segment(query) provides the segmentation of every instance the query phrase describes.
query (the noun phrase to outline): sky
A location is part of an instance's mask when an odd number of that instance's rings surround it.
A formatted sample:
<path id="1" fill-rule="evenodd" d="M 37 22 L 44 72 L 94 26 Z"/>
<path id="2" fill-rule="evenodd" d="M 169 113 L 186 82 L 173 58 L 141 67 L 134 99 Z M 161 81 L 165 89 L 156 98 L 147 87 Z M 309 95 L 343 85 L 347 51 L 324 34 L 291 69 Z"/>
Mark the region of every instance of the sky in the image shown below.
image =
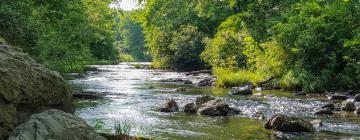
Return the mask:
<path id="1" fill-rule="evenodd" d="M 123 9 L 124 10 L 129 11 L 134 9 L 139 8 L 139 7 L 136 2 L 136 0 L 121 0 L 121 2 L 117 2 L 110 5 L 110 7 L 114 7 Z"/>

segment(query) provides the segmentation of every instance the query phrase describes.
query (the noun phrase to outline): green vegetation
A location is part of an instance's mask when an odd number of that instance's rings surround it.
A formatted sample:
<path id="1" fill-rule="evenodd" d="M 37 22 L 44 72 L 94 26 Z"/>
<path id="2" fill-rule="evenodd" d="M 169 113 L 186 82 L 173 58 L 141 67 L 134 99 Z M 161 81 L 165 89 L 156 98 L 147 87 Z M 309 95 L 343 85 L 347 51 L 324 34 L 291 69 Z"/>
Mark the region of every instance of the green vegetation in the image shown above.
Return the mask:
<path id="1" fill-rule="evenodd" d="M 251 82 L 255 84 L 267 82 L 273 85 L 279 85 L 287 89 L 300 89 L 310 92 L 322 92 L 326 90 L 358 90 L 360 86 L 360 36 L 360 18 L 359 1 L 339 0 L 331 0 L 327 1 L 313 0 L 297 1 L 293 0 L 285 1 L 250 1 L 228 0 L 219 1 L 201 0 L 187 1 L 165 0 L 147 0 L 145 4 L 142 14 L 139 18 L 144 29 L 146 45 L 154 59 L 154 66 L 160 68 L 168 68 L 178 70 L 192 70 L 206 68 L 208 64 L 213 69 L 218 77 L 217 85 L 226 87 L 239 85 L 246 82 Z"/>
<path id="2" fill-rule="evenodd" d="M 115 132 L 115 136 L 119 138 L 122 138 L 130 136 L 130 134 L 132 127 L 133 127 L 131 122 L 129 121 L 131 120 L 126 119 L 122 121 L 115 121 L 114 128 Z"/>
<path id="3" fill-rule="evenodd" d="M 304 90 L 310 92 L 322 92 L 326 90 L 360 90 L 360 2 L 348 0 L 306 0 L 298 1 L 294 0 L 280 1 L 275 0 L 259 1 L 225 0 L 194 0 L 190 1 L 170 0 L 138 0 L 143 3 L 143 8 L 132 11 L 125 11 L 109 8 L 110 0 L 75 0 L 71 1 L 65 0 L 50 1 L 26 0 L 20 1 L 2 0 L 0 4 L 0 41 L 10 44 L 28 53 L 39 62 L 52 69 L 64 72 L 82 71 L 87 64 L 112 64 L 122 61 L 153 61 L 152 67 L 186 71 L 213 68 L 219 79 L 216 83 L 220 86 L 234 86 L 247 82 L 259 83 L 263 85 L 265 82 L 288 89 Z"/>

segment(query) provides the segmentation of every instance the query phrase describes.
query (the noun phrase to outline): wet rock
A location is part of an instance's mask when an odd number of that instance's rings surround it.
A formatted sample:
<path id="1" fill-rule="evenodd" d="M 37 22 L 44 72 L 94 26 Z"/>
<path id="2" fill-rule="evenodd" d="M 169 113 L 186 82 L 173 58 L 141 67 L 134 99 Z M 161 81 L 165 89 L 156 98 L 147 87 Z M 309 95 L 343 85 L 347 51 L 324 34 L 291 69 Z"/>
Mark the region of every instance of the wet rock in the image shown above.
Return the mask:
<path id="1" fill-rule="evenodd" d="M 330 100 L 345 100 L 349 98 L 348 96 L 338 93 L 334 93 L 336 94 L 329 95 L 328 98 Z"/>
<path id="2" fill-rule="evenodd" d="M 247 86 L 239 87 L 233 87 L 229 93 L 231 95 L 250 95 L 252 94 L 252 90 L 250 86 L 246 85 Z"/>
<path id="3" fill-rule="evenodd" d="M 219 116 L 224 116 L 228 115 L 231 109 L 230 109 L 229 105 L 222 101 L 223 100 L 217 99 L 219 100 L 213 100 L 209 101 L 206 103 L 201 105 L 197 112 L 202 115 Z"/>
<path id="4" fill-rule="evenodd" d="M 356 114 L 360 114 L 360 107 L 356 107 L 356 110 L 353 112 Z"/>
<path id="5" fill-rule="evenodd" d="M 38 114 L 32 115 L 29 120 L 18 126 L 15 129 L 11 134 L 8 140 L 52 140 L 50 139 L 57 140 L 105 140 L 107 139 L 101 136 L 90 126 L 86 122 L 80 118 L 76 116 L 59 110 L 51 109 Z"/>
<path id="6" fill-rule="evenodd" d="M 207 95 L 205 96 L 203 96 L 196 98 L 196 105 L 199 106 L 200 106 L 205 103 L 212 100 L 215 100 L 215 98 L 211 96 Z"/>
<path id="7" fill-rule="evenodd" d="M 37 63 L 26 54 L 14 51 L 9 46 L 1 45 L 0 48 L 0 139 L 6 139 L 11 131 L 19 124 L 35 113 L 38 113 L 46 109 L 53 108 L 59 109 L 68 112 L 73 112 L 72 103 L 72 93 L 64 80 L 59 73 L 50 70 Z"/>
<path id="8" fill-rule="evenodd" d="M 185 84 L 194 84 L 189 80 L 185 80 L 184 83 Z"/>
<path id="9" fill-rule="evenodd" d="M 161 111 L 159 112 L 175 112 L 179 110 L 178 106 L 175 100 L 173 99 L 169 99 L 171 100 L 167 101 L 161 106 L 159 110 Z"/>
<path id="10" fill-rule="evenodd" d="M 253 117 L 251 118 L 255 118 L 260 120 L 264 120 L 265 118 L 265 114 L 264 116 L 263 112 L 257 112 L 251 116 Z"/>
<path id="11" fill-rule="evenodd" d="M 330 108 L 328 109 L 334 110 L 335 108 L 334 104 L 330 103 L 327 104 L 321 107 L 323 109 Z"/>
<path id="12" fill-rule="evenodd" d="M 189 113 L 196 113 L 197 111 L 197 107 L 195 103 L 189 103 L 185 105 L 184 108 L 184 112 Z"/>
<path id="13" fill-rule="evenodd" d="M 303 91 L 295 93 L 294 92 L 294 96 L 306 96 L 307 94 Z"/>
<path id="14" fill-rule="evenodd" d="M 233 115 L 241 113 L 241 111 L 240 110 L 236 108 L 230 107 L 230 111 L 228 113 L 229 116 L 230 114 Z"/>
<path id="15" fill-rule="evenodd" d="M 343 103 L 342 101 L 341 108 L 342 110 L 347 111 L 354 111 L 356 109 L 355 106 L 354 102 L 350 101 L 344 101 Z"/>
<path id="16" fill-rule="evenodd" d="M 267 129 L 271 129 L 276 131 L 287 132 L 310 132 L 314 131 L 314 128 L 311 124 L 311 123 L 302 119 L 290 117 L 280 114 L 274 116 L 267 121 L 264 126 Z"/>
<path id="17" fill-rule="evenodd" d="M 214 81 L 214 79 L 212 78 L 206 78 L 201 80 L 195 85 L 200 86 L 211 86 Z"/>
<path id="18" fill-rule="evenodd" d="M 354 102 L 360 102 L 360 94 L 356 94 L 354 97 Z"/>
<path id="19" fill-rule="evenodd" d="M 321 109 L 315 112 L 314 114 L 317 115 L 332 115 L 333 113 L 331 109 L 329 108 L 323 108 L 325 109 Z"/>

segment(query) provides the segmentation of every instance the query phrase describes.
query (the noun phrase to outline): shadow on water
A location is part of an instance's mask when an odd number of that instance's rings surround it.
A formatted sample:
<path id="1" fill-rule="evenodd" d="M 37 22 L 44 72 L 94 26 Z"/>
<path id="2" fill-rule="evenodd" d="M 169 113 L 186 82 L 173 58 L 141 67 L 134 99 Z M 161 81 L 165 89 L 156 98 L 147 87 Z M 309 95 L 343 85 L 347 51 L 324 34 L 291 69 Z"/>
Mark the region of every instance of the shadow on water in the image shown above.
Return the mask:
<path id="1" fill-rule="evenodd" d="M 161 80 L 181 78 L 186 77 L 184 73 L 173 72 L 157 70 L 137 69 L 133 69 L 130 63 L 122 63 L 118 65 L 110 65 L 96 66 L 100 71 L 87 74 L 84 78 L 72 80 L 69 82 L 75 85 L 81 85 L 86 90 L 98 92 L 107 92 L 106 99 L 96 100 L 75 100 L 76 114 L 87 121 L 91 125 L 96 126 L 101 119 L 101 129 L 108 131 L 113 131 L 114 122 L 120 120 L 126 120 L 131 122 L 132 128 L 131 134 L 135 135 L 160 139 L 177 139 L 181 140 L 196 139 L 277 139 L 271 132 L 263 128 L 264 121 L 253 119 L 250 117 L 258 111 L 262 111 L 267 118 L 275 114 L 280 113 L 295 117 L 300 117 L 309 120 L 320 118 L 313 115 L 314 111 L 318 109 L 327 102 L 321 97 L 296 97 L 291 93 L 284 91 L 273 90 L 265 91 L 253 91 L 257 96 L 238 97 L 234 96 L 228 96 L 229 89 L 218 88 L 214 87 L 198 87 L 184 84 L 181 82 L 160 82 Z M 196 115 L 189 115 L 181 112 L 175 113 L 162 113 L 157 111 L 157 108 L 165 101 L 170 98 L 174 98 L 181 108 L 187 103 L 192 102 L 201 95 L 212 95 L 224 100 L 231 106 L 239 109 L 243 112 L 239 115 L 224 117 L 211 117 Z M 323 126 L 316 128 L 317 132 L 298 135 L 289 135 L 288 138 L 301 140 L 310 139 L 344 139 L 360 137 L 360 118 L 352 113 L 342 114 L 336 111 L 333 117 L 320 117 L 323 120 Z"/>

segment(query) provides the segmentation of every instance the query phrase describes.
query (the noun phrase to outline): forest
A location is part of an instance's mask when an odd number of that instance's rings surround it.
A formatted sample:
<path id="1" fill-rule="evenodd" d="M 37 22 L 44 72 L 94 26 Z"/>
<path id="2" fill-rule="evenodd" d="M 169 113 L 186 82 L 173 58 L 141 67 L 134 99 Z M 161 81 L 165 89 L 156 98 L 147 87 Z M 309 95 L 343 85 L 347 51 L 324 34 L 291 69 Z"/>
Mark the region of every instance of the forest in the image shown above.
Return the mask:
<path id="1" fill-rule="evenodd" d="M 217 77 L 217 86 L 224 87 L 230 87 L 249 82 L 260 84 L 266 81 L 268 85 L 289 89 L 304 90 L 310 92 L 322 92 L 330 90 L 358 90 L 360 86 L 360 2 L 353 0 L 279 0 L 256 1 L 238 0 L 138 0 L 142 8 L 131 11 L 125 11 L 115 8 L 110 8 L 111 0 L 57 0 L 53 1 L 33 0 L 14 1 L 10 0 L 2 0 L 0 6 L 0 40 L 20 50 L 29 54 L 37 61 L 49 68 L 63 73 L 77 71 L 83 71 L 86 64 L 115 63 L 119 61 L 152 61 L 152 67 L 180 71 L 186 71 L 206 69 L 212 69 Z"/>

